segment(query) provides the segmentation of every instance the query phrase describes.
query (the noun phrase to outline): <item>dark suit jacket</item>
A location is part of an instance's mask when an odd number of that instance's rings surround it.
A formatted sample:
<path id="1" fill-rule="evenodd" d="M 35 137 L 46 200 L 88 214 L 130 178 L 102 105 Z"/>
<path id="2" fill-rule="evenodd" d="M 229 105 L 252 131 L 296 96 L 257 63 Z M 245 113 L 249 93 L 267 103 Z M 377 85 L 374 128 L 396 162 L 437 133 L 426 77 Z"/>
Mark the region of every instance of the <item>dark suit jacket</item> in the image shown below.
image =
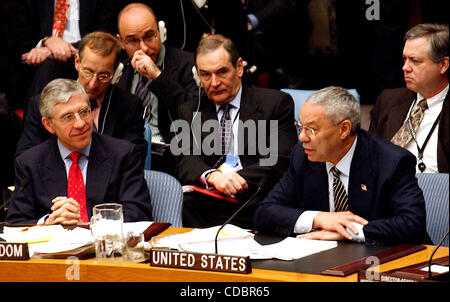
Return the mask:
<path id="1" fill-rule="evenodd" d="M 166 48 L 162 72 L 159 77 L 151 81 L 149 88 L 152 93 L 158 98 L 158 126 L 161 134 L 165 141 L 169 143 L 174 134 L 170 132 L 170 123 L 178 118 L 178 106 L 189 100 L 198 98 L 198 89 L 192 75 L 192 68 L 194 65 L 194 58 L 192 53 L 179 50 L 170 46 Z M 124 69 L 118 85 L 120 87 L 127 91 L 131 91 L 131 85 L 134 73 L 134 69 L 131 65 L 131 59 L 127 58 L 124 62 Z"/>
<path id="2" fill-rule="evenodd" d="M 140 158 L 135 145 L 123 140 L 93 133 L 88 165 L 87 169 L 86 190 L 86 204 L 88 217 L 92 217 L 92 207 L 98 204 L 110 202 L 123 204 L 124 221 L 152 220 L 152 216 L 149 192 L 145 181 Z M 58 196 L 67 196 L 67 176 L 65 166 L 57 145 L 57 138 L 53 137 L 45 142 L 26 151 L 16 159 L 16 185 L 19 186 L 25 178 L 29 178 L 31 182 L 13 200 L 8 209 L 7 222 L 14 223 L 36 223 L 38 219 L 51 212 L 52 200 Z"/>
<path id="3" fill-rule="evenodd" d="M 11 29 L 13 33 L 12 38 L 17 42 L 17 47 L 21 54 L 28 51 L 36 46 L 37 42 L 46 36 L 51 36 L 53 23 L 54 9 L 55 0 L 22 0 L 17 2 L 17 9 L 15 21 Z M 80 17 L 79 26 L 81 37 L 91 32 L 98 30 L 102 30 L 114 34 L 116 31 L 116 6 L 107 0 L 80 0 Z"/>
<path id="4" fill-rule="evenodd" d="M 371 112 L 371 122 L 369 128 L 370 131 L 387 140 L 390 140 L 400 128 L 405 120 L 409 110 L 416 97 L 416 93 L 406 88 L 398 88 L 394 89 L 385 89 L 380 95 L 375 106 Z M 442 173 L 449 173 L 450 152 L 449 133 L 449 114 L 450 110 L 449 105 L 449 94 L 447 93 L 443 104 L 440 122 L 438 128 L 438 141 L 437 152 L 438 170 Z"/>
<path id="5" fill-rule="evenodd" d="M 144 162 L 147 152 L 147 143 L 144 137 L 144 130 L 143 109 L 142 102 L 135 96 L 124 91 L 118 87 L 111 85 L 106 92 L 99 116 L 98 129 L 99 133 L 103 129 L 102 133 L 117 138 L 126 140 L 136 144 Z M 16 157 L 31 147 L 41 143 L 53 136 L 46 130 L 41 121 L 41 115 L 39 109 L 39 95 L 30 98 L 28 110 L 25 117 L 24 125 L 24 129 L 17 146 Z"/>
<path id="6" fill-rule="evenodd" d="M 426 218 L 424 197 L 415 177 L 415 169 L 416 159 L 411 153 L 404 149 L 394 145 L 364 130 L 359 130 L 357 144 L 351 164 L 348 191 L 349 211 L 368 220 L 368 225 L 364 226 L 363 230 L 367 244 L 371 245 L 409 243 L 431 243 L 426 230 Z M 260 205 L 255 214 L 254 221 L 256 228 L 261 231 L 285 235 L 292 235 L 295 224 L 300 215 L 306 210 L 329 211 L 328 178 L 325 163 L 321 162 L 309 162 L 303 148 L 299 142 L 292 151 L 289 168 L 282 178 Z M 361 189 L 364 184 L 366 189 Z"/>
<path id="7" fill-rule="evenodd" d="M 262 190 L 268 190 L 282 175 L 288 166 L 290 152 L 297 141 L 296 130 L 294 124 L 293 101 L 290 95 L 277 90 L 243 86 L 241 99 L 239 120 L 243 122 L 254 121 L 257 126 L 259 121 L 265 121 L 266 133 L 262 137 L 264 141 L 257 143 L 261 129 L 256 129 L 256 135 L 249 137 L 247 131 L 239 132 L 240 137 L 243 133 L 244 154 L 240 155 L 240 159 L 243 169 L 237 172 L 246 180 L 249 186 L 248 192 L 242 196 L 237 195 L 238 200 L 244 200 L 255 191 L 261 180 L 265 179 L 266 184 Z M 183 184 L 195 184 L 203 172 L 210 170 L 219 159 L 221 155 L 205 155 L 203 151 L 201 155 L 181 155 L 177 166 L 176 175 Z M 277 161 L 274 166 L 260 166 L 260 160 L 269 156 L 263 156 L 258 148 L 260 144 L 269 147 L 270 143 L 269 132 L 271 119 L 278 121 Z M 203 94 L 199 110 L 201 114 L 201 124 L 210 119 L 218 122 L 215 104 Z M 179 110 L 180 118 L 187 121 L 191 124 L 193 116 L 197 110 L 198 102 L 194 100 L 180 106 Z M 201 137 L 202 142 L 212 132 L 202 132 Z M 256 149 L 256 154 L 251 154 L 251 149 Z M 193 154 L 192 148 L 189 154 Z M 197 114 L 196 119 L 200 117 Z"/>

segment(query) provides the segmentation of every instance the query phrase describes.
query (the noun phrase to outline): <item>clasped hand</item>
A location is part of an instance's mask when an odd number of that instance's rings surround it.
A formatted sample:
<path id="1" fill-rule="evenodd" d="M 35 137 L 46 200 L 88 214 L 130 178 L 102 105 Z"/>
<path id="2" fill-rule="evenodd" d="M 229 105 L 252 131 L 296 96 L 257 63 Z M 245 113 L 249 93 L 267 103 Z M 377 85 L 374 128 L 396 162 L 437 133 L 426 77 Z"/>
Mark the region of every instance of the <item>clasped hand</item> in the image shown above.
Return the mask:
<path id="1" fill-rule="evenodd" d="M 45 221 L 45 224 L 49 225 L 54 224 L 64 224 L 68 225 L 83 224 L 80 214 L 80 207 L 78 202 L 74 199 L 60 196 L 52 200 L 53 205 L 51 208 L 52 212 Z"/>

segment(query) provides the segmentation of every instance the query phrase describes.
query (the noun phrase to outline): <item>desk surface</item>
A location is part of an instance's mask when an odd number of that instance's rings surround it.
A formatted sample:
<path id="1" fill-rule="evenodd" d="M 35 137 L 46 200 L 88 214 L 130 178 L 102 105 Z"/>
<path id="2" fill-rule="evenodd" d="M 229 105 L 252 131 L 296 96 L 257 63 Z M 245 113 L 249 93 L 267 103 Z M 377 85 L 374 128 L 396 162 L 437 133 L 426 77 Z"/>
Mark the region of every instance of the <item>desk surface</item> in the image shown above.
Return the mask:
<path id="1" fill-rule="evenodd" d="M 49 282 L 64 282 L 69 281 L 92 282 L 223 282 L 227 281 L 238 282 L 344 282 L 357 282 L 357 273 L 344 277 L 339 277 L 261 269 L 253 268 L 251 274 L 237 274 L 192 270 L 152 267 L 147 263 L 128 263 L 99 262 L 94 259 L 80 260 L 76 262 L 69 259 L 31 259 L 26 261 L 0 261 L 0 282 L 30 282 L 34 281 Z M 380 265 L 379 270 L 381 272 L 421 262 L 427 261 L 433 250 L 434 246 L 427 246 L 426 249 L 404 257 Z M 449 255 L 449 248 L 440 247 L 433 258 L 437 258 Z M 187 231 L 186 229 L 170 228 L 162 233 L 162 235 Z M 79 277 L 73 280 L 73 276 Z"/>

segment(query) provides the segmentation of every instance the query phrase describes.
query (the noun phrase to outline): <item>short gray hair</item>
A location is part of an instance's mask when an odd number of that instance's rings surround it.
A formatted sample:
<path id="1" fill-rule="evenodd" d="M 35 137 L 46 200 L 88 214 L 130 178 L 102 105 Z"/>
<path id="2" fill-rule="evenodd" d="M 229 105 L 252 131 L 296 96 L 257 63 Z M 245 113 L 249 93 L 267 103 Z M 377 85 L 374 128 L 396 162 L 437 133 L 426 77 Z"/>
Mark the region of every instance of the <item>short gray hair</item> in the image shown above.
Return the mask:
<path id="1" fill-rule="evenodd" d="M 332 123 L 337 124 L 344 120 L 350 120 L 352 126 L 351 129 L 351 134 L 356 134 L 361 126 L 361 121 L 360 106 L 353 94 L 352 94 L 342 87 L 330 86 L 313 92 L 306 100 L 309 104 L 319 105 L 323 107 L 325 111 L 325 115 Z"/>
<path id="2" fill-rule="evenodd" d="M 61 103 L 67 103 L 72 96 L 81 94 L 84 95 L 89 106 L 90 106 L 89 98 L 85 91 L 83 86 L 75 80 L 67 79 L 55 79 L 48 83 L 44 88 L 41 93 L 39 103 L 39 108 L 41 116 L 49 119 L 53 117 L 53 109 L 56 104 Z"/>
<path id="3" fill-rule="evenodd" d="M 425 37 L 429 38 L 429 43 L 428 54 L 431 60 L 435 63 L 440 62 L 444 57 L 449 56 L 448 52 L 449 42 L 449 29 L 448 25 L 435 24 L 427 23 L 422 23 L 424 24 L 419 24 L 409 30 L 405 35 L 404 40 L 416 39 L 417 38 Z"/>

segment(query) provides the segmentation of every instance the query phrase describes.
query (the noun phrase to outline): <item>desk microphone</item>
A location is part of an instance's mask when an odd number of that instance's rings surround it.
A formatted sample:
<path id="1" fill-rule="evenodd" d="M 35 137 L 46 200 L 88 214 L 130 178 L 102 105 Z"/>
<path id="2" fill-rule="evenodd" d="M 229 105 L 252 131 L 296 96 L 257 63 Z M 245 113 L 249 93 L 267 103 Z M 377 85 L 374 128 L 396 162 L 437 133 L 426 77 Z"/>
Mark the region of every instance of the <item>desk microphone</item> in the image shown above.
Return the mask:
<path id="1" fill-rule="evenodd" d="M 255 193 L 229 218 L 224 222 L 218 230 L 215 237 L 215 254 L 219 253 L 218 252 L 218 248 L 217 246 L 218 240 L 218 236 L 222 228 L 232 220 L 243 208 L 247 206 L 247 205 L 260 191 L 262 187 L 266 185 L 270 177 L 268 176 L 266 177 L 265 177 L 259 182 L 258 187 Z"/>
<path id="2" fill-rule="evenodd" d="M 432 259 L 434 255 L 437 250 L 442 244 L 445 238 L 449 235 L 449 231 L 447 231 L 447 232 L 440 241 L 433 251 L 429 259 L 428 264 L 428 277 L 431 281 L 432 277 L 431 267 L 432 263 Z"/>
<path id="3" fill-rule="evenodd" d="M 12 200 L 12 199 L 16 197 L 17 193 L 18 194 L 31 182 L 30 178 L 24 178 L 21 183 L 18 189 L 13 191 L 9 199 L 3 203 L 0 207 L 0 211 L 1 210 L 7 207 Z"/>

